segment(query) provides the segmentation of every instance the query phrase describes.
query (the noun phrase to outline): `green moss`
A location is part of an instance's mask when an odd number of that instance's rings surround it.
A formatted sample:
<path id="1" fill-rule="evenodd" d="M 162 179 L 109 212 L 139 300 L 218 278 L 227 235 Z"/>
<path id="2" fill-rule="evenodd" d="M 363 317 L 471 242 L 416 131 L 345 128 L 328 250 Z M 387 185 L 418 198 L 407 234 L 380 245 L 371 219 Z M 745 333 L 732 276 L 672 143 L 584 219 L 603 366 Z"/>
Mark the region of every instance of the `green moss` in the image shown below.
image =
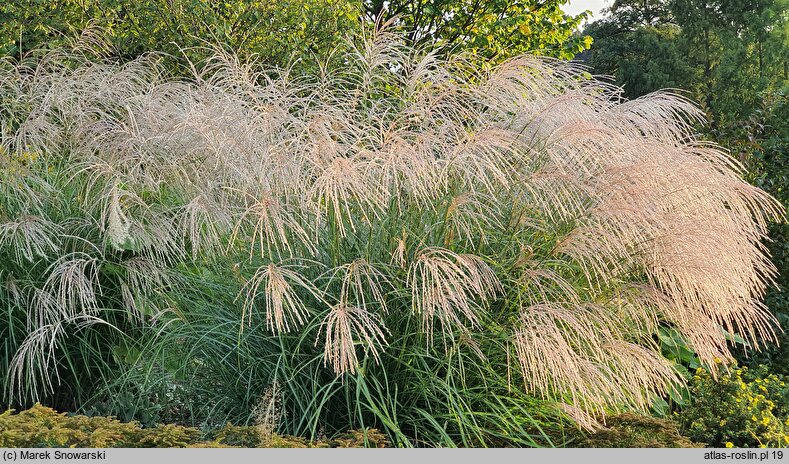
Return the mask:
<path id="1" fill-rule="evenodd" d="M 214 434 L 214 439 L 217 443 L 221 443 L 229 446 L 249 448 L 259 447 L 261 443 L 261 438 L 259 433 L 254 427 L 242 426 L 236 426 L 232 424 L 227 424 L 227 425 Z"/>
<path id="2" fill-rule="evenodd" d="M 385 435 L 376 429 L 369 429 L 367 430 L 355 430 L 336 438 L 332 441 L 334 446 L 340 448 L 357 448 L 361 447 L 382 448 L 389 446 L 388 441 Z"/>
<path id="3" fill-rule="evenodd" d="M 15 414 L 10 410 L 0 415 L 0 447 L 108 447 L 126 447 L 142 441 L 149 432 L 142 429 L 135 423 L 123 423 L 110 417 L 99 417 L 71 416 L 60 414 L 49 408 L 37 404 L 28 410 Z"/>
<path id="4" fill-rule="evenodd" d="M 670 420 L 632 414 L 621 414 L 607 418 L 605 428 L 593 433 L 579 438 L 574 445 L 578 447 L 601 448 L 690 448 L 702 446 L 681 435 L 678 430 L 678 424 Z"/>

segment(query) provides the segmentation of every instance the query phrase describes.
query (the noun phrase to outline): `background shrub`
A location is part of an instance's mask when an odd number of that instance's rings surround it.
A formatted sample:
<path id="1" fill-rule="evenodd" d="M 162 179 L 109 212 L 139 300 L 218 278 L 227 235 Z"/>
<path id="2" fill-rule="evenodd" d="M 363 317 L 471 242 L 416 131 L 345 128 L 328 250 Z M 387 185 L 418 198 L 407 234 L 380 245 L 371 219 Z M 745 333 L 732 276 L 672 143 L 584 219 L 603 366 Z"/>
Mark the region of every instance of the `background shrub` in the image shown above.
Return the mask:
<path id="1" fill-rule="evenodd" d="M 730 371 L 720 373 L 718 379 L 714 378 L 705 369 L 698 369 L 690 385 L 691 402 L 679 411 L 679 417 L 683 426 L 683 432 L 692 440 L 716 447 L 789 447 L 789 387 L 784 376 L 768 372 L 764 365 L 754 369 L 743 367 L 733 367 Z"/>

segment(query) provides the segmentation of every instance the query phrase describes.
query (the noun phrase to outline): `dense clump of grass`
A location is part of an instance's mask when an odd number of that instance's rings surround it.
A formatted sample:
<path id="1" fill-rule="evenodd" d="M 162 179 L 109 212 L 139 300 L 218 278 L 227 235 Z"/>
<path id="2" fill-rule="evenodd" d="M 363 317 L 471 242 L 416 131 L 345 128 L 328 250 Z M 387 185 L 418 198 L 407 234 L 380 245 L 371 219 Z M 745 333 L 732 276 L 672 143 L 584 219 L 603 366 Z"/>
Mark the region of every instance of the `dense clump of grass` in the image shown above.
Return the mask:
<path id="1" fill-rule="evenodd" d="M 281 427 L 289 433 L 318 435 L 322 429 L 380 427 L 398 444 L 547 444 L 543 416 L 551 404 L 583 426 L 594 427 L 593 417 L 615 410 L 644 410 L 681 380 L 654 340 L 661 327 L 674 327 L 707 366 L 732 358 L 726 340 L 738 333 L 756 349 L 774 339 L 773 320 L 759 301 L 776 272 L 762 245 L 768 221 L 783 217 L 778 202 L 741 179 L 741 168 L 716 146 L 696 140 L 692 124 L 702 121 L 699 110 L 675 93 L 661 92 L 630 102 L 574 64 L 524 55 L 490 70 L 475 69 L 462 54 L 445 59 L 403 46 L 397 36 L 383 32 L 359 44 L 341 58 L 345 66 L 306 77 L 243 62 L 220 50 L 187 80 L 169 78 L 152 54 L 126 64 L 65 52 L 51 53 L 38 60 L 3 64 L 0 79 L 2 106 L 0 238 L 6 332 L 7 395 L 30 400 L 53 391 L 81 361 L 83 372 L 101 372 L 91 388 L 131 386 L 173 407 L 167 413 L 207 422 L 249 416 L 263 391 L 275 383 L 282 388 Z"/>

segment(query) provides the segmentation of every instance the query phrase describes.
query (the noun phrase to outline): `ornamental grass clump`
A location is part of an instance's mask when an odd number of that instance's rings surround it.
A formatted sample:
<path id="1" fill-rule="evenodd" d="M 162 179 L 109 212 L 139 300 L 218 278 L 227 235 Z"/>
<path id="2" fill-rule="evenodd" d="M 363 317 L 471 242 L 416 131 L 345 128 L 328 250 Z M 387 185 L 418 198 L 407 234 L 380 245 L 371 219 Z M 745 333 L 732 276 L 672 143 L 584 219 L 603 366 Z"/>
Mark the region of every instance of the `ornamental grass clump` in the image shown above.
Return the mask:
<path id="1" fill-rule="evenodd" d="M 774 321 L 760 301 L 776 273 L 763 244 L 768 222 L 784 218 L 776 200 L 742 180 L 742 166 L 713 144 L 698 140 L 693 127 L 703 119 L 700 110 L 678 94 L 664 91 L 627 102 L 618 88 L 595 79 L 577 64 L 526 55 L 485 70 L 466 54 L 445 58 L 403 45 L 398 35 L 382 32 L 350 48 L 338 68 L 325 68 L 316 76 L 298 76 L 242 61 L 219 48 L 212 59 L 195 65 L 191 80 L 170 78 L 152 54 L 124 64 L 75 52 L 54 52 L 39 59 L 3 63 L 0 81 L 3 120 L 0 144 L 0 274 L 4 283 L 0 298 L 21 321 L 9 367 L 10 391 L 25 398 L 53 387 L 65 366 L 58 362 L 58 348 L 71 333 L 63 327 L 108 325 L 107 334 L 158 324 L 157 337 L 190 319 L 189 295 L 208 292 L 186 281 L 185 273 L 229 277 L 219 286 L 235 300 L 235 339 L 262 331 L 282 363 L 268 365 L 262 386 L 279 380 L 291 432 L 318 429 L 293 417 L 352 422 L 368 416 L 402 445 L 428 426 L 442 439 L 477 445 L 505 435 L 503 422 L 493 425 L 485 389 L 495 389 L 502 405 L 523 394 L 549 400 L 584 426 L 613 410 L 644 409 L 682 381 L 655 341 L 661 327 L 674 327 L 714 373 L 717 359 L 732 360 L 727 340 L 737 333 L 756 350 L 775 339 Z M 442 395 L 457 395 L 449 406 L 469 414 L 445 414 L 454 432 L 434 421 Z M 377 389 L 375 393 L 336 393 L 360 382 Z M 283 365 L 303 355 L 302 366 L 284 378 Z M 321 392 L 326 401 L 300 400 L 301 391 Z M 446 390 L 419 387 L 421 375 L 429 377 Z"/>

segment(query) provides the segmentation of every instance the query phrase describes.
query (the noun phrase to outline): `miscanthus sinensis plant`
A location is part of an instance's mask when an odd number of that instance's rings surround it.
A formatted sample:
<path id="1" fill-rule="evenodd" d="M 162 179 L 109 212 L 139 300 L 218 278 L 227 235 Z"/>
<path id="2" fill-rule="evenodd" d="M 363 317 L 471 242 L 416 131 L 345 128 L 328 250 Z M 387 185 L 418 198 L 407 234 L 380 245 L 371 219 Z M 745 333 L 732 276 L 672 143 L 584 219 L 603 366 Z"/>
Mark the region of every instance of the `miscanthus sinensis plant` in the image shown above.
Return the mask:
<path id="1" fill-rule="evenodd" d="M 736 333 L 755 349 L 775 339 L 773 319 L 759 301 L 776 273 L 763 245 L 766 224 L 784 214 L 776 200 L 741 179 L 742 168 L 717 146 L 697 139 L 693 128 L 703 117 L 694 105 L 673 92 L 660 92 L 627 102 L 617 88 L 593 78 L 577 64 L 525 55 L 490 69 L 479 69 L 468 56 L 439 57 L 403 46 L 397 35 L 381 33 L 350 48 L 339 67 L 306 77 L 243 62 L 221 49 L 187 80 L 169 78 L 153 54 L 125 64 L 71 52 L 54 52 L 36 60 L 3 63 L 0 79 L 2 134 L 0 154 L 0 268 L 3 304 L 20 319 L 8 371 L 8 391 L 23 396 L 57 388 L 58 375 L 70 369 L 56 354 L 64 339 L 95 326 L 154 323 L 167 315 L 189 312 L 171 295 L 194 292 L 177 277 L 188 266 L 222 269 L 236 279 L 237 334 L 264 329 L 270 338 L 298 340 L 285 351 L 312 352 L 325 378 L 354 383 L 374 377 L 380 391 L 390 392 L 369 411 L 404 409 L 430 401 L 399 399 L 425 386 L 400 384 L 394 373 L 410 368 L 409 353 L 417 349 L 432 360 L 459 359 L 451 373 L 466 388 L 473 370 L 478 391 L 494 387 L 492 378 L 506 379 L 506 390 L 553 401 L 583 426 L 611 410 L 644 409 L 682 381 L 673 365 L 661 355 L 656 336 L 662 327 L 676 329 L 711 370 L 732 357 L 726 342 Z M 378 415 L 386 430 L 413 430 L 388 413 Z M 460 396 L 456 408 L 472 408 Z"/>

